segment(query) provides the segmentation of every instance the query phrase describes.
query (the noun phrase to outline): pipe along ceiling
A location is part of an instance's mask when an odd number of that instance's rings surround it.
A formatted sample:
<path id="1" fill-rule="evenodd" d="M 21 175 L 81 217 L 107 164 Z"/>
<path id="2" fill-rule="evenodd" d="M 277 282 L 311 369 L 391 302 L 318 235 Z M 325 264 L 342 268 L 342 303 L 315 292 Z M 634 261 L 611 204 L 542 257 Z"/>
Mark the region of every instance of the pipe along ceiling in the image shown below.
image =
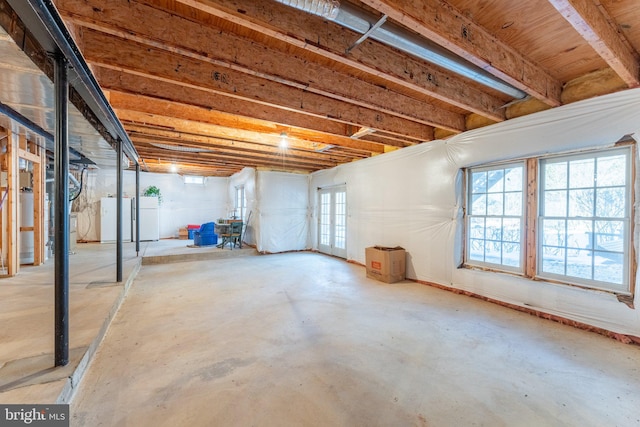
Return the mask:
<path id="1" fill-rule="evenodd" d="M 461 58 L 442 47 L 409 31 L 403 27 L 389 22 L 384 22 L 386 16 L 381 19 L 369 12 L 346 2 L 341 3 L 337 0 L 274 0 L 280 3 L 324 18 L 364 35 L 356 44 L 368 37 L 419 58 L 439 66 L 517 99 L 524 99 L 527 94 L 492 75 L 479 67 Z"/>

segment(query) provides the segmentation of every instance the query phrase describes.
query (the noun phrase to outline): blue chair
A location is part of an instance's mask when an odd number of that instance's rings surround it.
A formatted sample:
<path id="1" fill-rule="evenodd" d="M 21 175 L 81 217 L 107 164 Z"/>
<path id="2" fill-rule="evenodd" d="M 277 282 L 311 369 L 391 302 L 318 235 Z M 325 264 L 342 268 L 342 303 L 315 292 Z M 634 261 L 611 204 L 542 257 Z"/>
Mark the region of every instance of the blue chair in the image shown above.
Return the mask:
<path id="1" fill-rule="evenodd" d="M 201 225 L 200 229 L 194 232 L 194 246 L 205 246 L 216 245 L 218 240 L 217 234 L 215 234 L 214 230 L 215 222 L 209 222 Z"/>

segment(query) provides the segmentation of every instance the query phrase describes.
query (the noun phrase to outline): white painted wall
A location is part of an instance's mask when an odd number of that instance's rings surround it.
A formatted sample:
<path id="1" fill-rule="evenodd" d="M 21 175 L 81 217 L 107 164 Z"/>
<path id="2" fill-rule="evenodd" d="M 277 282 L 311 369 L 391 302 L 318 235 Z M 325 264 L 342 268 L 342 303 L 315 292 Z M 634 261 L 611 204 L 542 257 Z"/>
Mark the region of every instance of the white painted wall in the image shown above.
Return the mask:
<path id="1" fill-rule="evenodd" d="M 347 258 L 365 264 L 365 248 L 372 245 L 401 246 L 407 250 L 407 277 L 465 290 L 497 300 L 538 310 L 619 333 L 640 336 L 640 310 L 630 308 L 610 293 L 526 279 L 515 275 L 460 268 L 463 239 L 463 184 L 461 180 L 461 168 L 490 162 L 584 149 L 611 146 L 625 135 L 638 133 L 640 126 L 640 89 L 635 89 L 565 106 L 461 134 L 446 141 L 434 141 L 312 174 L 309 197 L 314 213 L 317 205 L 317 188 L 346 183 L 347 199 Z M 636 196 L 635 241 L 637 255 L 640 232 L 638 197 L 640 186 L 636 178 L 635 189 Z M 310 221 L 310 244 L 317 249 L 317 220 Z M 636 276 L 635 306 L 640 308 L 639 285 Z"/>
<path id="2" fill-rule="evenodd" d="M 159 174 L 140 172 L 140 189 L 142 193 L 147 186 L 154 185 L 159 188 L 163 197 L 163 201 L 160 207 L 160 238 L 167 238 L 177 237 L 179 228 L 184 227 L 188 224 L 200 224 L 207 222 L 214 221 L 218 218 L 226 216 L 231 202 L 228 195 L 229 178 L 209 177 L 204 185 L 184 184 L 182 176 L 175 174 Z M 82 195 L 73 203 L 72 210 L 78 213 L 78 240 L 99 241 L 98 217 L 99 213 L 99 202 L 102 197 L 116 196 L 116 170 L 97 169 L 85 171 L 85 185 Z M 123 193 L 125 197 L 135 197 L 135 171 L 123 171 Z"/>

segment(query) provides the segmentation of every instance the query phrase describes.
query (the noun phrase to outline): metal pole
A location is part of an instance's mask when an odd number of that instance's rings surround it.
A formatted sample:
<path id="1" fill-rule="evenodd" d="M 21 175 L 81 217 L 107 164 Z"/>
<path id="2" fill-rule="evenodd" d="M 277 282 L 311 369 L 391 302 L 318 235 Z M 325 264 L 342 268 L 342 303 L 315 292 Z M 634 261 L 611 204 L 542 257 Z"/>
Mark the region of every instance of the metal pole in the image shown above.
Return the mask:
<path id="1" fill-rule="evenodd" d="M 123 236 L 122 232 L 123 228 L 122 211 L 123 185 L 122 181 L 123 177 L 122 159 L 123 155 L 123 147 L 122 140 L 118 138 L 117 143 L 117 232 L 116 236 L 117 256 L 116 264 L 117 268 L 117 282 L 122 282 L 122 263 L 123 241 L 122 243 Z"/>
<path id="2" fill-rule="evenodd" d="M 67 72 L 67 61 L 59 52 L 54 59 L 55 113 L 55 133 L 54 137 L 55 145 L 54 158 L 55 192 L 54 226 L 55 230 L 54 242 L 55 252 L 55 366 L 66 366 L 69 361 L 69 261 L 69 170 L 68 159 L 69 155 L 68 142 L 68 104 L 69 94 Z"/>
<path id="3" fill-rule="evenodd" d="M 135 218 L 136 228 L 135 232 L 136 238 L 136 256 L 138 256 L 140 249 L 140 165 L 136 162 L 136 188 L 135 192 L 136 196 L 135 201 Z"/>

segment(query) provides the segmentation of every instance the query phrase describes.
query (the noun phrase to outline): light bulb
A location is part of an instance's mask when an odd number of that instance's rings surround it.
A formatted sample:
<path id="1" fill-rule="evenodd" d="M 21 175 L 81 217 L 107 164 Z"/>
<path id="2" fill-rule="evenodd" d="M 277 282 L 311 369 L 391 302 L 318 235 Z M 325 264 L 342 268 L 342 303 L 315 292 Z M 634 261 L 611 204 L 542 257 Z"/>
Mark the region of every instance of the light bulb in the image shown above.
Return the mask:
<path id="1" fill-rule="evenodd" d="M 281 139 L 279 145 L 280 148 L 285 149 L 288 147 L 287 135 L 283 132 L 281 135 Z"/>

